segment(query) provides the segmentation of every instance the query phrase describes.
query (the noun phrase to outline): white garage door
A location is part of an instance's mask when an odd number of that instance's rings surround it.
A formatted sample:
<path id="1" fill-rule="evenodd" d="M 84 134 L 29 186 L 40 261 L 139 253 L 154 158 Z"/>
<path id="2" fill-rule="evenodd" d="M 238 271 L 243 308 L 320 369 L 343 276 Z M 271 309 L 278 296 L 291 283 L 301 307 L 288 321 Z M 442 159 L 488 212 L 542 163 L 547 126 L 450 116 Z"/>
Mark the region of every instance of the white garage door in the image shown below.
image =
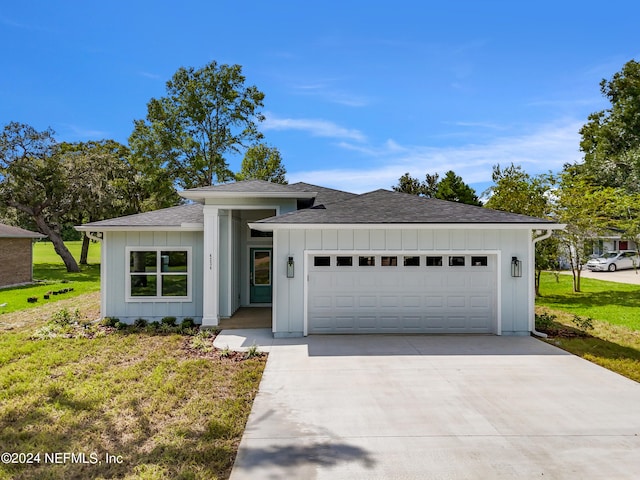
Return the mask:
<path id="1" fill-rule="evenodd" d="M 362 253 L 350 255 L 334 255 L 318 254 L 310 255 L 308 266 L 308 334 L 350 333 L 495 333 L 497 312 L 497 255 L 407 254 L 376 254 Z"/>

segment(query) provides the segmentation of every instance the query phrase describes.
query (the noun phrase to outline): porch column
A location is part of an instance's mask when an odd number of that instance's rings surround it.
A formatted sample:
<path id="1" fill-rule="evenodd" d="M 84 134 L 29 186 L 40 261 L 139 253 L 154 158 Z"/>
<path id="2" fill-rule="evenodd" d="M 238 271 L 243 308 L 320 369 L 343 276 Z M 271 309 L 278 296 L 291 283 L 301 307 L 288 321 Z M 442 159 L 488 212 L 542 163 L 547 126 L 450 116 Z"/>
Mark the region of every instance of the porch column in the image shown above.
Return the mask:
<path id="1" fill-rule="evenodd" d="M 202 326 L 217 326 L 219 322 L 219 287 L 218 283 L 219 277 L 219 211 L 218 207 L 206 205 L 203 208 L 204 217 L 203 280 L 203 313 Z"/>

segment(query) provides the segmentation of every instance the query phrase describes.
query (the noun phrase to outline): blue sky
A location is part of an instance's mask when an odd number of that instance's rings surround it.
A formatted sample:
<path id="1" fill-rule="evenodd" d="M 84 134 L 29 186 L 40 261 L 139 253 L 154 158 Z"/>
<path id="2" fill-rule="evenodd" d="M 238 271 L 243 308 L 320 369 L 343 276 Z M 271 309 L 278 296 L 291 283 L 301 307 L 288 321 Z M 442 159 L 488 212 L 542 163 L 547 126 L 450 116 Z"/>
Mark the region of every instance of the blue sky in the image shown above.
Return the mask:
<path id="1" fill-rule="evenodd" d="M 609 106 L 599 92 L 599 81 L 616 73 L 629 59 L 640 59 L 639 2 L 488 1 L 414 2 L 345 1 L 339 2 L 219 1 L 26 1 L 4 2 L 0 14 L 0 126 L 15 120 L 41 129 L 53 127 L 59 141 L 81 141 L 111 138 L 126 143 L 135 119 L 144 118 L 148 99 L 165 95 L 165 83 L 180 66 L 200 67 L 211 61 L 242 65 L 248 83 L 266 93 L 262 129 L 268 143 L 280 150 L 291 181 L 305 181 L 356 192 L 391 187 L 405 171 L 417 177 L 452 169 L 480 193 L 489 185 L 492 164 L 519 163 L 529 174 L 559 170 L 564 163 L 581 160 L 578 131 L 590 113 Z M 229 158 L 233 170 L 239 169 L 240 158 Z"/>

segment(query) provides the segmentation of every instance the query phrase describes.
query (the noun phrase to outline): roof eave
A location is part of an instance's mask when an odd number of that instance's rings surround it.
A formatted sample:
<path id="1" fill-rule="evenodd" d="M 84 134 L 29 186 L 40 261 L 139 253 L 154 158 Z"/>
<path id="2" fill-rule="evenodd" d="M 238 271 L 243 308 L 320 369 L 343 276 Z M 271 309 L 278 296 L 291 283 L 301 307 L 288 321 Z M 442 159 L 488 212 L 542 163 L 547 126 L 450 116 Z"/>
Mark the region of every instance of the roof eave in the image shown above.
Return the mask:
<path id="1" fill-rule="evenodd" d="M 197 191 L 181 191 L 183 192 L 178 192 L 181 197 L 202 203 L 207 199 L 218 199 L 240 198 L 244 199 L 249 198 L 266 198 L 270 199 L 274 198 L 291 199 L 304 199 L 315 198 L 318 194 L 318 192 L 238 192 L 219 192 Z"/>
<path id="2" fill-rule="evenodd" d="M 249 228 L 260 231 L 273 231 L 279 229 L 406 229 L 410 228 L 423 229 L 455 229 L 459 230 L 464 229 L 478 230 L 483 229 L 510 230 L 562 230 L 566 228 L 566 224 L 544 223 L 283 223 L 266 223 L 254 222 L 249 224 Z"/>
<path id="3" fill-rule="evenodd" d="M 203 231 L 204 229 L 203 224 L 197 223 L 184 223 L 180 225 L 137 225 L 95 225 L 87 224 L 73 227 L 78 231 L 89 232 L 94 232 L 119 231 L 123 232 L 132 231 Z"/>

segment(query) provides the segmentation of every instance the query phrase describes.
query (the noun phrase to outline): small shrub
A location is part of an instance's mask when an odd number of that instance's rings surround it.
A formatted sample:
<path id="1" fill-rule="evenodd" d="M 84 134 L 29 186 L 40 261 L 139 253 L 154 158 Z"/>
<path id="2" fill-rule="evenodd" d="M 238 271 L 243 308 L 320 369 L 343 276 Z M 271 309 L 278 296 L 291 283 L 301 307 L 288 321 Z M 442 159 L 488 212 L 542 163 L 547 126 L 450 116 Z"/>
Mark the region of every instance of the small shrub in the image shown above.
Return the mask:
<path id="1" fill-rule="evenodd" d="M 44 296 L 43 294 L 43 297 L 45 300 L 49 300 L 50 299 L 50 295 L 49 294 L 45 294 Z"/>
<path id="2" fill-rule="evenodd" d="M 116 317 L 104 317 L 101 323 L 103 326 L 108 327 L 115 327 L 117 322 L 118 324 L 120 320 Z"/>
<path id="3" fill-rule="evenodd" d="M 161 321 L 162 325 L 165 325 L 171 327 L 175 327 L 176 325 L 176 321 L 177 321 L 176 317 L 172 316 L 166 316 L 168 317 L 163 317 Z"/>
<path id="4" fill-rule="evenodd" d="M 51 320 L 53 323 L 64 326 L 64 325 L 68 325 L 79 322 L 81 316 L 79 310 L 77 309 L 73 312 L 69 312 L 66 308 L 61 310 L 60 310 L 52 315 Z"/>
<path id="5" fill-rule="evenodd" d="M 206 352 L 210 351 L 214 348 L 211 340 L 209 337 L 198 334 L 195 334 L 190 341 L 190 347 L 195 350 Z"/>
<path id="6" fill-rule="evenodd" d="M 133 325 L 134 327 L 139 328 L 145 328 L 148 324 L 147 320 L 143 318 L 138 318 L 134 321 Z"/>
<path id="7" fill-rule="evenodd" d="M 248 359 L 259 356 L 260 354 L 258 347 L 254 342 L 248 349 L 244 357 Z"/>
<path id="8" fill-rule="evenodd" d="M 593 323 L 593 319 L 590 317 L 580 317 L 579 315 L 575 314 L 573 316 L 572 323 L 578 328 L 585 331 L 594 329 Z"/>
<path id="9" fill-rule="evenodd" d="M 226 345 L 225 348 L 220 351 L 220 356 L 223 358 L 227 358 L 230 356 L 231 352 L 228 345 Z"/>
<path id="10" fill-rule="evenodd" d="M 214 337 L 217 335 L 218 331 L 215 329 L 208 328 L 206 329 L 200 329 L 198 333 L 198 335 L 204 338 L 209 338 Z"/>
<path id="11" fill-rule="evenodd" d="M 187 317 L 183 319 L 181 325 L 184 328 L 191 328 L 195 327 L 195 323 L 193 319 L 194 318 Z"/>
<path id="12" fill-rule="evenodd" d="M 552 328 L 554 323 L 556 319 L 556 315 L 545 313 L 539 314 L 541 315 L 535 314 L 535 320 L 536 328 L 543 330 Z"/>
<path id="13" fill-rule="evenodd" d="M 30 337 L 30 339 L 35 340 L 46 340 L 56 338 L 59 334 L 60 327 L 54 324 L 49 323 L 37 329 Z"/>
<path id="14" fill-rule="evenodd" d="M 127 329 L 128 327 L 129 326 L 125 323 L 120 321 L 117 321 L 114 326 L 116 329 L 121 331 Z"/>
<path id="15" fill-rule="evenodd" d="M 28 303 L 36 303 L 38 301 L 38 297 L 28 297 L 27 299 Z"/>

